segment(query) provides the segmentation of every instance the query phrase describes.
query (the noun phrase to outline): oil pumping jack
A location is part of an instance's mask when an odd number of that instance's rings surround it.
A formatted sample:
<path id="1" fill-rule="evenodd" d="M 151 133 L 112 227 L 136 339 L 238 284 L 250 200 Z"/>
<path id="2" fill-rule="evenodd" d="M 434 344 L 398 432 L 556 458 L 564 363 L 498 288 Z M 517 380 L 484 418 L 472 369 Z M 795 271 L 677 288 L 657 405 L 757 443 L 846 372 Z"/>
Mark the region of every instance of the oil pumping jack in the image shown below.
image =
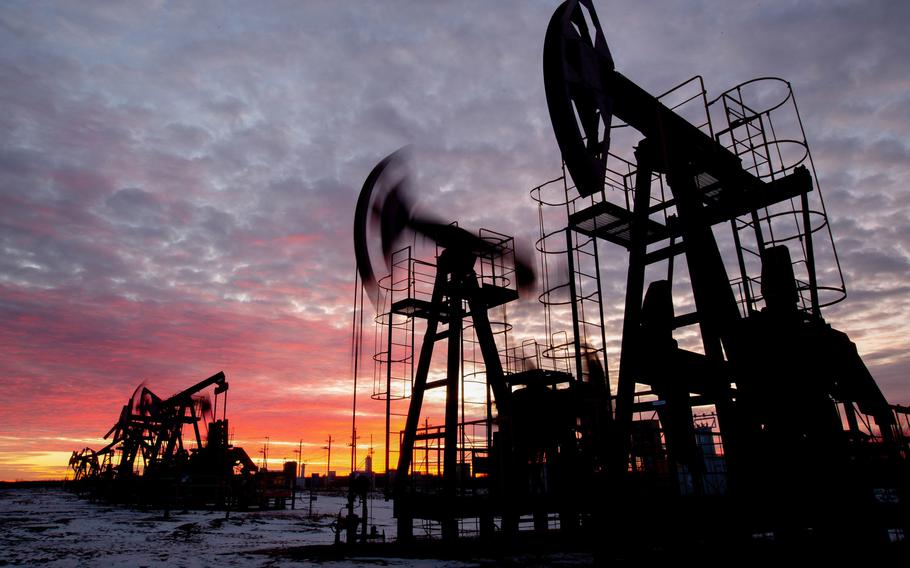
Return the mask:
<path id="1" fill-rule="evenodd" d="M 366 179 L 355 209 L 354 239 L 358 270 L 364 287 L 374 304 L 378 303 L 378 285 L 369 252 L 368 230 L 371 224 L 378 225 L 381 238 L 383 258 L 389 258 L 396 242 L 408 231 L 427 238 L 440 247 L 432 296 L 429 302 L 412 298 L 408 305 L 395 308 L 426 318 L 426 326 L 415 375 L 393 488 L 399 539 L 408 539 L 412 533 L 413 508 L 417 505 L 408 482 L 424 393 L 433 388 L 446 388 L 442 502 L 439 511 L 454 511 L 457 491 L 457 449 L 459 382 L 463 323 L 466 316 L 472 319 L 486 369 L 486 379 L 492 391 L 498 414 L 500 448 L 510 447 L 511 390 L 506 381 L 487 313 L 490 308 L 517 299 L 517 291 L 506 288 L 480 284 L 473 266 L 479 257 L 496 255 L 502 253 L 496 245 L 454 225 L 414 213 L 407 196 L 410 179 L 402 149 L 379 162 Z M 435 344 L 441 340 L 447 340 L 447 372 L 445 378 L 434 381 L 428 379 Z M 533 284 L 535 274 L 529 263 L 516 255 L 515 272 L 519 287 L 525 289 Z M 443 514 L 442 530 L 446 538 L 456 533 L 455 516 Z M 503 464 L 509 463 L 509 456 L 500 457 Z"/>
<path id="2" fill-rule="evenodd" d="M 561 532 L 621 525 L 617 542 L 640 521 L 653 524 L 658 517 L 673 535 L 692 518 L 691 504 L 700 507 L 722 493 L 726 511 L 745 520 L 744 530 L 830 528 L 845 518 L 831 513 L 836 506 L 858 521 L 872 511 L 870 482 L 893 487 L 902 483 L 896 461 L 907 452 L 906 441 L 895 425 L 895 415 L 847 336 L 824 322 L 820 309 L 843 298 L 821 299 L 815 263 L 814 235 L 828 220 L 809 206 L 814 176 L 804 162 L 769 169 L 745 164 L 739 145 L 721 143 L 722 136 L 735 137 L 740 129 L 757 129 L 770 111 L 754 112 L 727 92 L 720 97 L 727 111 L 727 128 L 718 132 L 698 127 L 617 71 L 591 0 L 567 0 L 556 9 L 546 32 L 543 57 L 545 92 L 555 136 L 573 186 L 567 185 L 566 253 L 571 267 L 573 233 L 624 247 L 628 257 L 617 392 L 614 399 L 603 365 L 592 356 L 583 372 L 579 319 L 573 305 L 575 373 L 540 369 L 504 370 L 487 311 L 518 298 L 518 290 L 481 281 L 475 266 L 504 253 L 503 245 L 415 211 L 408 198 L 410 179 L 402 150 L 380 161 L 366 179 L 355 207 L 354 238 L 358 277 L 379 312 L 381 291 L 370 249 L 378 232 L 382 258 L 391 274 L 393 249 L 405 234 L 418 234 L 438 245 L 431 299 L 409 295 L 385 307 L 391 361 L 392 315 L 425 320 L 391 492 L 400 540 L 412 539 L 415 519 L 437 521 L 444 539 L 458 538 L 460 519 L 478 518 L 480 535 L 518 532 L 519 518 L 532 513 L 535 530 L 547 531 L 555 512 Z M 474 332 L 497 415 L 486 420 L 492 435 L 482 491 L 466 490 L 459 449 L 459 383 L 466 320 Z M 640 135 L 621 183 L 625 205 L 610 200 L 605 187 L 614 129 Z M 645 422 L 660 423 L 652 447 L 666 447 L 662 485 L 639 482 L 640 435 Z M 695 409 L 713 406 L 722 443 L 723 470 L 709 473 Z M 440 487 L 421 494 L 413 459 L 420 440 L 443 453 Z M 445 388 L 444 426 L 420 429 L 421 410 L 427 390 Z M 729 223 L 740 277 L 736 286 L 730 278 L 714 231 Z M 786 239 L 774 234 L 775 208 L 788 203 L 799 233 Z M 695 311 L 676 316 L 672 292 L 679 279 L 690 287 Z M 530 263 L 516 254 L 513 269 L 520 290 L 535 281 Z M 445 373 L 430 381 L 433 350 L 439 341 L 447 341 Z M 681 348 L 677 330 L 696 328 L 701 348 Z M 760 274 L 744 258 L 746 247 L 741 238 L 755 244 Z M 666 277 L 647 282 L 648 266 L 666 262 Z M 709 491 L 707 477 L 719 472 L 725 479 L 720 494 Z M 673 270 L 677 256 L 685 263 L 688 281 Z M 804 258 L 790 259 L 794 241 Z M 387 426 L 391 390 L 385 392 Z M 647 412 L 659 420 L 639 420 Z M 814 213 L 823 223 L 811 225 Z"/>
<path id="3" fill-rule="evenodd" d="M 697 127 L 618 71 L 591 0 L 567 0 L 557 8 L 548 26 L 544 48 L 544 79 L 550 117 L 563 160 L 580 197 L 593 197 L 591 206 L 569 215 L 570 229 L 625 247 L 629 254 L 615 418 L 616 436 L 612 465 L 619 495 L 639 497 L 622 489 L 629 469 L 634 414 L 642 408 L 636 401 L 636 384 L 646 385 L 660 400 L 659 413 L 669 453 L 691 473 L 696 494 L 704 491 L 704 468 L 693 427 L 692 406 L 715 405 L 723 439 L 730 492 L 752 505 L 752 510 L 774 508 L 779 519 L 815 508 L 818 523 L 845 492 L 850 438 L 858 435 L 856 410 L 875 419 L 884 451 L 896 458 L 894 414 L 848 337 L 823 321 L 813 249 L 813 232 L 807 195 L 813 191 L 813 175 L 803 165 L 769 174 L 744 166 L 740 152 L 719 142 L 722 135 L 744 128 L 758 128 L 764 114 L 748 111 L 730 120 L 728 130 L 714 134 Z M 603 197 L 614 129 L 630 128 L 642 135 L 634 151 L 633 198 L 624 208 Z M 788 246 L 773 238 L 771 207 L 786 202 L 795 203 L 803 228 L 797 240 L 805 257 L 806 282 L 797 282 Z M 746 296 L 738 303 L 713 230 L 722 223 L 730 223 Z M 696 311 L 676 317 L 672 297 L 672 258 L 684 255 Z M 750 228 L 761 259 L 760 294 L 751 296 L 739 235 Z M 681 349 L 674 338 L 676 328 L 698 324 L 703 354 Z M 670 260 L 667 279 L 653 280 L 645 291 L 646 267 L 657 262 Z M 672 194 L 666 199 L 652 195 L 653 180 L 664 179 Z M 846 434 L 837 408 L 845 413 Z M 657 216 L 672 209 L 665 223 Z"/>
<path id="4" fill-rule="evenodd" d="M 520 515 L 532 514 L 536 526 L 547 526 L 549 515 L 557 512 L 566 531 L 577 524 L 582 500 L 590 497 L 576 491 L 585 475 L 576 471 L 598 460 L 610 418 L 610 394 L 603 367 L 595 356 L 586 356 L 587 372 L 583 381 L 563 371 L 532 367 L 505 372 L 488 314 L 489 309 L 508 303 L 533 286 L 535 275 L 529 261 L 503 244 L 512 240 L 487 240 L 461 228 L 415 212 L 407 198 L 410 181 L 400 150 L 380 162 L 366 179 L 355 211 L 355 242 L 360 278 L 375 304 L 379 294 L 368 245 L 371 223 L 381 235 L 383 257 L 388 259 L 396 241 L 407 232 L 422 235 L 437 245 L 436 271 L 430 300 L 409 297 L 392 304 L 391 312 L 426 320 L 392 487 L 399 540 L 409 540 L 413 535 L 413 519 L 429 519 L 439 522 L 444 540 L 458 536 L 458 519 L 478 518 L 481 534 L 492 535 L 496 518 L 503 533 L 516 533 Z M 470 326 L 481 351 L 486 385 L 495 404 L 495 418 L 491 409 L 485 424 L 490 433 L 490 446 L 465 463 L 463 446 L 459 446 L 459 397 L 464 333 Z M 412 468 L 416 441 L 438 439 L 443 449 L 442 484 L 438 491 L 420 492 L 413 484 Z M 418 431 L 425 392 L 445 387 L 445 422 L 442 428 Z M 510 255 L 514 266 L 504 270 L 509 276 L 492 282 L 482 281 L 475 269 L 478 260 L 495 258 Z M 428 380 L 435 344 L 447 341 L 445 378 Z M 467 482 L 468 466 L 485 477 Z"/>

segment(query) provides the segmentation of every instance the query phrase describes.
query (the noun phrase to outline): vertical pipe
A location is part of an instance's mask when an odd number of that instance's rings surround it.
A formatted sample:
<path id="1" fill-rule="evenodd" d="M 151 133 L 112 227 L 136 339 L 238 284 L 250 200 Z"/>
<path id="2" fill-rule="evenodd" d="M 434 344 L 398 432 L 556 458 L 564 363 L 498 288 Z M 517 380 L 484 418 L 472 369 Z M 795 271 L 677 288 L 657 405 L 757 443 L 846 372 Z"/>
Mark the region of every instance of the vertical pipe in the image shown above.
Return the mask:
<path id="1" fill-rule="evenodd" d="M 748 276 L 746 269 L 741 242 L 739 236 L 739 232 L 736 226 L 736 218 L 731 219 L 731 228 L 737 255 L 743 289 L 743 293 L 746 306 L 745 315 L 750 316 L 754 312 Z"/>
<path id="2" fill-rule="evenodd" d="M 390 453 L 391 405 L 391 395 L 392 365 L 391 357 L 392 345 L 392 319 L 393 315 L 391 311 L 387 314 L 389 319 L 387 338 L 387 349 L 388 353 L 387 357 L 386 380 L 385 438 L 385 465 L 387 478 L 390 471 L 389 457 Z"/>
<path id="3" fill-rule="evenodd" d="M 573 345 L 575 356 L 575 381 L 582 381 L 582 367 L 580 327 L 578 305 L 578 293 L 576 287 L 575 247 L 573 242 L 571 226 L 565 230 L 569 278 L 568 284 L 569 288 L 574 338 L 573 339 Z"/>
<path id="4" fill-rule="evenodd" d="M 330 470 L 331 462 L 331 452 L 333 439 L 330 433 L 327 442 L 327 452 L 328 450 L 326 469 L 326 484 L 328 483 L 328 479 Z"/>
<path id="5" fill-rule="evenodd" d="M 807 192 L 800 195 L 805 236 L 804 242 L 809 282 L 811 305 L 812 303 L 812 313 L 817 317 L 821 317 L 819 301 L 812 235 L 812 231 L 809 206 Z"/>
<path id="6" fill-rule="evenodd" d="M 765 247 L 765 243 L 763 234 L 761 228 L 760 224 L 760 220 L 758 216 L 757 211 L 754 210 L 751 212 L 751 216 L 757 244 L 759 256 Z"/>
<path id="7" fill-rule="evenodd" d="M 629 263 L 627 278 L 620 360 L 615 419 L 618 439 L 616 461 L 614 465 L 616 474 L 625 475 L 631 443 L 631 426 L 637 364 L 635 354 L 638 344 L 642 295 L 644 286 L 648 209 L 650 198 L 652 173 L 646 139 L 641 141 L 635 152 L 638 168 L 636 173 L 634 202 L 630 228 Z"/>
<path id="8" fill-rule="evenodd" d="M 459 390 L 461 378 L 461 365 L 463 326 L 462 294 L 464 274 L 459 270 L 457 274 L 452 274 L 452 281 L 448 291 L 449 301 L 449 313 L 447 347 L 447 371 L 443 465 L 443 476 L 444 494 L 453 502 L 457 495 L 457 475 L 459 419 Z M 447 511 L 442 521 L 443 539 L 457 539 L 457 527 L 453 511 Z"/>

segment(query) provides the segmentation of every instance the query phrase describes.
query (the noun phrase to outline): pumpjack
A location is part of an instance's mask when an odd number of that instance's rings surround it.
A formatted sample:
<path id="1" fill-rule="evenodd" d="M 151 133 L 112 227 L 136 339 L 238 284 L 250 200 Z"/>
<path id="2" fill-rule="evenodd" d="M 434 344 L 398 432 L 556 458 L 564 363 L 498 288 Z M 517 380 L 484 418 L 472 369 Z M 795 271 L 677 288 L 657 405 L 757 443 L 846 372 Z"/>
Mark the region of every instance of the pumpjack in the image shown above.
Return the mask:
<path id="1" fill-rule="evenodd" d="M 556 205 L 567 213 L 557 231 L 541 226 L 542 292 L 548 336 L 543 349 L 498 342 L 489 313 L 526 291 L 534 275 L 529 262 L 515 253 L 511 238 L 483 230 L 478 234 L 413 213 L 407 198 L 403 158 L 396 152 L 374 167 L 363 186 L 355 213 L 355 249 L 360 279 L 380 314 L 381 351 L 376 355 L 386 389 L 373 394 L 385 400 L 388 432 L 393 399 L 408 400 L 397 465 L 389 467 L 390 436 L 387 434 L 386 467 L 401 541 L 413 538 L 415 520 L 433 521 L 444 539 L 455 540 L 471 521 L 481 536 L 514 534 L 530 523 L 533 531 L 602 534 L 603 527 L 617 541 L 650 531 L 657 540 L 694 537 L 693 515 L 711 517 L 715 535 L 793 539 L 813 533 L 867 543 L 905 533 L 909 517 L 904 497 L 907 490 L 908 428 L 906 408 L 888 404 L 846 333 L 831 328 L 820 310 L 847 296 L 832 235 L 790 83 L 776 78 L 750 80 L 709 101 L 700 76 L 656 97 L 617 71 L 591 0 L 566 0 L 556 9 L 545 34 L 543 74 L 549 113 L 564 165 L 564 175 L 531 191 L 541 210 Z M 600 258 L 605 244 L 619 245 L 629 255 L 617 374 L 610 376 L 607 360 Z M 476 342 L 481 353 L 487 416 L 467 420 L 464 404 L 465 342 Z M 414 262 L 408 249 L 393 250 L 406 230 L 426 236 L 438 246 L 435 262 Z M 421 426 L 426 392 L 444 388 L 444 424 Z M 389 276 L 377 278 L 370 255 L 370 226 L 378 226 Z M 424 322 L 417 361 L 400 333 L 413 336 L 415 319 Z M 546 257 L 563 256 L 569 279 L 550 277 Z M 777 135 L 784 109 L 801 136 L 785 140 Z M 767 98 L 768 90 L 783 94 L 765 107 L 748 98 L 750 88 Z M 444 369 L 432 366 L 433 352 L 439 342 L 447 342 Z M 465 432 L 479 423 L 487 443 L 472 446 Z M 395 256 L 405 250 L 405 276 L 395 277 Z M 406 367 L 397 379 L 405 386 L 393 396 L 395 362 Z M 704 120 L 694 123 L 684 116 L 694 104 Z M 552 332 L 557 319 L 568 314 L 567 331 Z M 419 295 L 418 265 L 430 273 Z M 431 452 L 444 455 L 434 471 L 427 464 Z M 677 316 L 679 295 L 688 311 Z M 819 271 L 817 260 L 824 255 L 830 262 Z M 624 155 L 616 142 L 632 142 Z"/>
<path id="2" fill-rule="evenodd" d="M 431 239 L 439 248 L 430 299 L 408 296 L 390 305 L 391 314 L 426 320 L 397 465 L 391 486 L 400 541 L 412 539 L 414 519 L 437 521 L 444 539 L 455 539 L 460 521 L 467 517 L 474 519 L 483 534 L 492 534 L 497 526 L 509 533 L 517 532 L 521 515 L 534 514 L 537 523 L 547 525 L 547 514 L 558 509 L 565 525 L 577 523 L 576 497 L 568 498 L 578 480 L 574 471 L 583 458 L 594 458 L 580 450 L 577 438 L 579 420 L 587 432 L 606 425 L 609 403 L 609 389 L 602 371 L 584 384 L 565 372 L 534 368 L 505 373 L 488 312 L 518 298 L 518 289 L 526 289 L 533 281 L 533 269 L 521 255 L 516 255 L 507 236 L 480 237 L 456 226 L 414 215 L 406 197 L 404 178 L 394 173 L 404 167 L 400 152 L 380 162 L 367 179 L 357 205 L 355 239 L 360 277 L 371 297 L 378 297 L 377 281 L 369 254 L 367 228 L 372 217 L 382 225 L 383 250 L 390 251 L 398 235 L 408 229 Z M 480 347 L 486 384 L 491 391 L 490 408 L 496 404 L 495 433 L 491 424 L 484 424 L 490 439 L 486 447 L 466 449 L 463 443 L 465 424 L 459 413 L 463 340 L 467 328 Z M 416 443 L 438 440 L 443 456 L 440 487 L 427 492 L 417 487 L 412 476 Z M 441 428 L 419 428 L 425 392 L 445 388 L 445 419 Z M 446 341 L 446 367 L 444 377 L 429 381 L 435 346 Z M 485 263 L 499 268 L 489 280 L 474 268 Z M 542 473 L 548 463 L 549 478 Z M 515 483 L 516 478 L 530 483 Z"/>
<path id="3" fill-rule="evenodd" d="M 670 461 L 685 472 L 695 494 L 704 495 L 706 470 L 693 417 L 695 406 L 713 406 L 720 425 L 729 494 L 740 509 L 737 521 L 779 532 L 826 529 L 830 534 L 862 530 L 856 518 L 876 509 L 873 485 L 857 480 L 873 471 L 892 490 L 905 481 L 907 444 L 897 426 L 899 409 L 888 404 L 848 337 L 823 320 L 815 250 L 820 229 L 828 227 L 820 194 L 820 210 L 813 210 L 809 192 L 818 192 L 805 139 L 795 144 L 805 154 L 791 162 L 783 141 L 774 137 L 774 112 L 789 102 L 799 117 L 789 84 L 775 79 L 755 80 L 733 88 L 705 106 L 722 107 L 726 128 L 713 133 L 708 108 L 707 128 L 698 128 L 617 71 L 591 0 L 571 0 L 558 7 L 548 27 L 544 50 L 545 86 L 554 132 L 577 195 L 590 203 L 569 215 L 569 230 L 625 247 L 629 254 L 615 418 L 618 487 L 630 465 L 638 384 L 644 386 L 653 397 Z M 634 171 L 625 176 L 632 199 L 622 208 L 606 198 L 611 135 L 618 128 L 631 129 L 640 136 L 634 151 Z M 684 258 L 695 310 L 682 316 L 673 315 L 673 257 Z M 743 299 L 738 302 L 715 235 L 724 224 L 729 225 Z M 783 100 L 762 111 L 743 99 L 745 89 L 785 84 Z M 870 418 L 879 458 L 870 463 L 867 448 L 862 448 L 857 412 Z M 688 326 L 697 326 L 701 352 L 679 348 L 673 333 Z M 659 261 L 668 265 L 667 277 L 652 280 L 645 293 L 646 269 Z M 759 274 L 749 274 L 748 256 L 758 261 Z M 844 299 L 843 277 L 833 291 L 843 291 L 828 304 Z M 655 196 L 654 182 L 670 190 Z M 791 260 L 792 247 L 796 245 L 803 257 Z M 829 245 L 839 275 L 833 241 Z M 806 280 L 795 277 L 797 267 Z M 884 520 L 891 512 L 875 515 Z"/>
<path id="4" fill-rule="evenodd" d="M 268 505 L 263 500 L 275 498 L 277 502 L 290 496 L 290 480 L 277 479 L 280 491 L 276 492 L 274 475 L 260 471 L 243 449 L 230 444 L 226 414 L 228 383 L 222 371 L 170 397 L 160 398 L 144 384 L 140 385 L 123 407 L 117 421 L 104 437 L 110 443 L 96 451 L 89 448 L 74 453 L 70 460 L 75 490 L 112 501 L 167 506 L 189 506 L 241 508 Z M 194 448 L 184 442 L 184 428 L 192 428 Z M 214 398 L 214 406 L 206 393 L 210 388 Z M 219 396 L 222 401 L 220 419 L 218 415 Z"/>

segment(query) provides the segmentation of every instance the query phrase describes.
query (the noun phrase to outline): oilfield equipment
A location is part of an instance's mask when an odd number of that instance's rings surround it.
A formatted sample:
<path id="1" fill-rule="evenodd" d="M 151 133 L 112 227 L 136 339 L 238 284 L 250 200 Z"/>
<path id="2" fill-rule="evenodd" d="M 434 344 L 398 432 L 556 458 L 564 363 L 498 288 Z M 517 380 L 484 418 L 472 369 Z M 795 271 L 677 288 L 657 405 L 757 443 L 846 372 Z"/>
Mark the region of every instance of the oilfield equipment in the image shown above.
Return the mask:
<path id="1" fill-rule="evenodd" d="M 296 469 L 295 462 L 280 472 L 271 472 L 257 468 L 244 449 L 230 444 L 226 414 L 228 383 L 223 371 L 212 376 L 170 397 L 162 399 L 143 384 L 139 385 L 122 409 L 117 421 L 104 437 L 109 443 L 97 451 L 87 448 L 72 454 L 69 464 L 73 472 L 71 487 L 78 492 L 102 499 L 153 506 L 209 507 L 218 508 L 283 507 L 286 500 L 291 499 Z M 185 440 L 183 432 L 191 430 L 191 440 Z"/>
<path id="2" fill-rule="evenodd" d="M 544 339 L 515 341 L 506 310 L 536 277 L 529 261 L 518 255 L 512 238 L 484 228 L 475 233 L 444 221 L 416 215 L 409 203 L 406 159 L 398 152 L 379 163 L 366 179 L 355 213 L 355 245 L 360 281 L 376 312 L 372 397 L 385 403 L 385 487 L 394 501 L 399 539 L 510 535 L 522 532 L 594 535 L 614 542 L 717 538 L 830 539 L 869 543 L 902 539 L 908 529 L 908 408 L 888 404 L 848 336 L 825 322 L 821 309 L 844 300 L 846 289 L 818 181 L 791 84 L 779 78 L 753 78 L 710 99 L 699 75 L 656 97 L 617 71 L 591 0 L 569 0 L 557 7 L 546 32 L 543 54 L 544 83 L 551 121 L 563 162 L 563 175 L 530 190 L 539 214 L 538 326 Z M 435 257 L 398 244 L 409 231 L 435 243 Z M 604 275 L 625 257 L 625 289 L 607 288 Z M 619 354 L 606 352 L 611 335 L 618 335 Z M 369 250 L 378 234 L 381 251 Z M 362 294 L 354 309 L 365 310 Z"/>

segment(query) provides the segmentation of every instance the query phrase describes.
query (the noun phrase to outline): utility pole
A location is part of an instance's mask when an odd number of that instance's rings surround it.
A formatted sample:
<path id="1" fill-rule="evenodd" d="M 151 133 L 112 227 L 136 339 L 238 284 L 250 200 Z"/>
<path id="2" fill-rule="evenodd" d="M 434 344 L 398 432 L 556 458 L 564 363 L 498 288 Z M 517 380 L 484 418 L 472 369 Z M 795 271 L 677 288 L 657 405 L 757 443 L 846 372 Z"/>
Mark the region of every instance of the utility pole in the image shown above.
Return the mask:
<path id="1" fill-rule="evenodd" d="M 350 471 L 352 475 L 356 470 L 357 463 L 356 450 L 357 440 L 359 440 L 359 436 L 357 436 L 355 427 L 352 434 L 352 440 L 350 445 L 352 449 L 351 452 L 351 460 Z"/>
<path id="2" fill-rule="evenodd" d="M 370 437 L 370 443 L 368 453 L 368 458 L 365 467 L 366 473 L 370 480 L 371 488 L 373 483 L 373 456 L 374 452 L 373 443 L 373 436 L 371 432 Z"/>
<path id="3" fill-rule="evenodd" d="M 330 433 L 327 441 L 327 445 L 322 449 L 327 449 L 328 452 L 326 468 L 326 480 L 328 481 L 329 472 L 331 463 L 331 452 L 333 439 Z"/>
<path id="4" fill-rule="evenodd" d="M 299 442 L 297 454 L 298 460 L 298 472 L 297 477 L 302 478 L 304 474 L 303 468 L 302 451 L 302 439 L 300 439 Z M 295 487 L 296 485 L 296 479 L 295 481 Z"/>
<path id="5" fill-rule="evenodd" d="M 268 470 L 268 457 L 269 441 L 270 439 L 267 435 L 266 440 L 263 449 L 259 452 L 263 455 L 261 469 Z"/>

